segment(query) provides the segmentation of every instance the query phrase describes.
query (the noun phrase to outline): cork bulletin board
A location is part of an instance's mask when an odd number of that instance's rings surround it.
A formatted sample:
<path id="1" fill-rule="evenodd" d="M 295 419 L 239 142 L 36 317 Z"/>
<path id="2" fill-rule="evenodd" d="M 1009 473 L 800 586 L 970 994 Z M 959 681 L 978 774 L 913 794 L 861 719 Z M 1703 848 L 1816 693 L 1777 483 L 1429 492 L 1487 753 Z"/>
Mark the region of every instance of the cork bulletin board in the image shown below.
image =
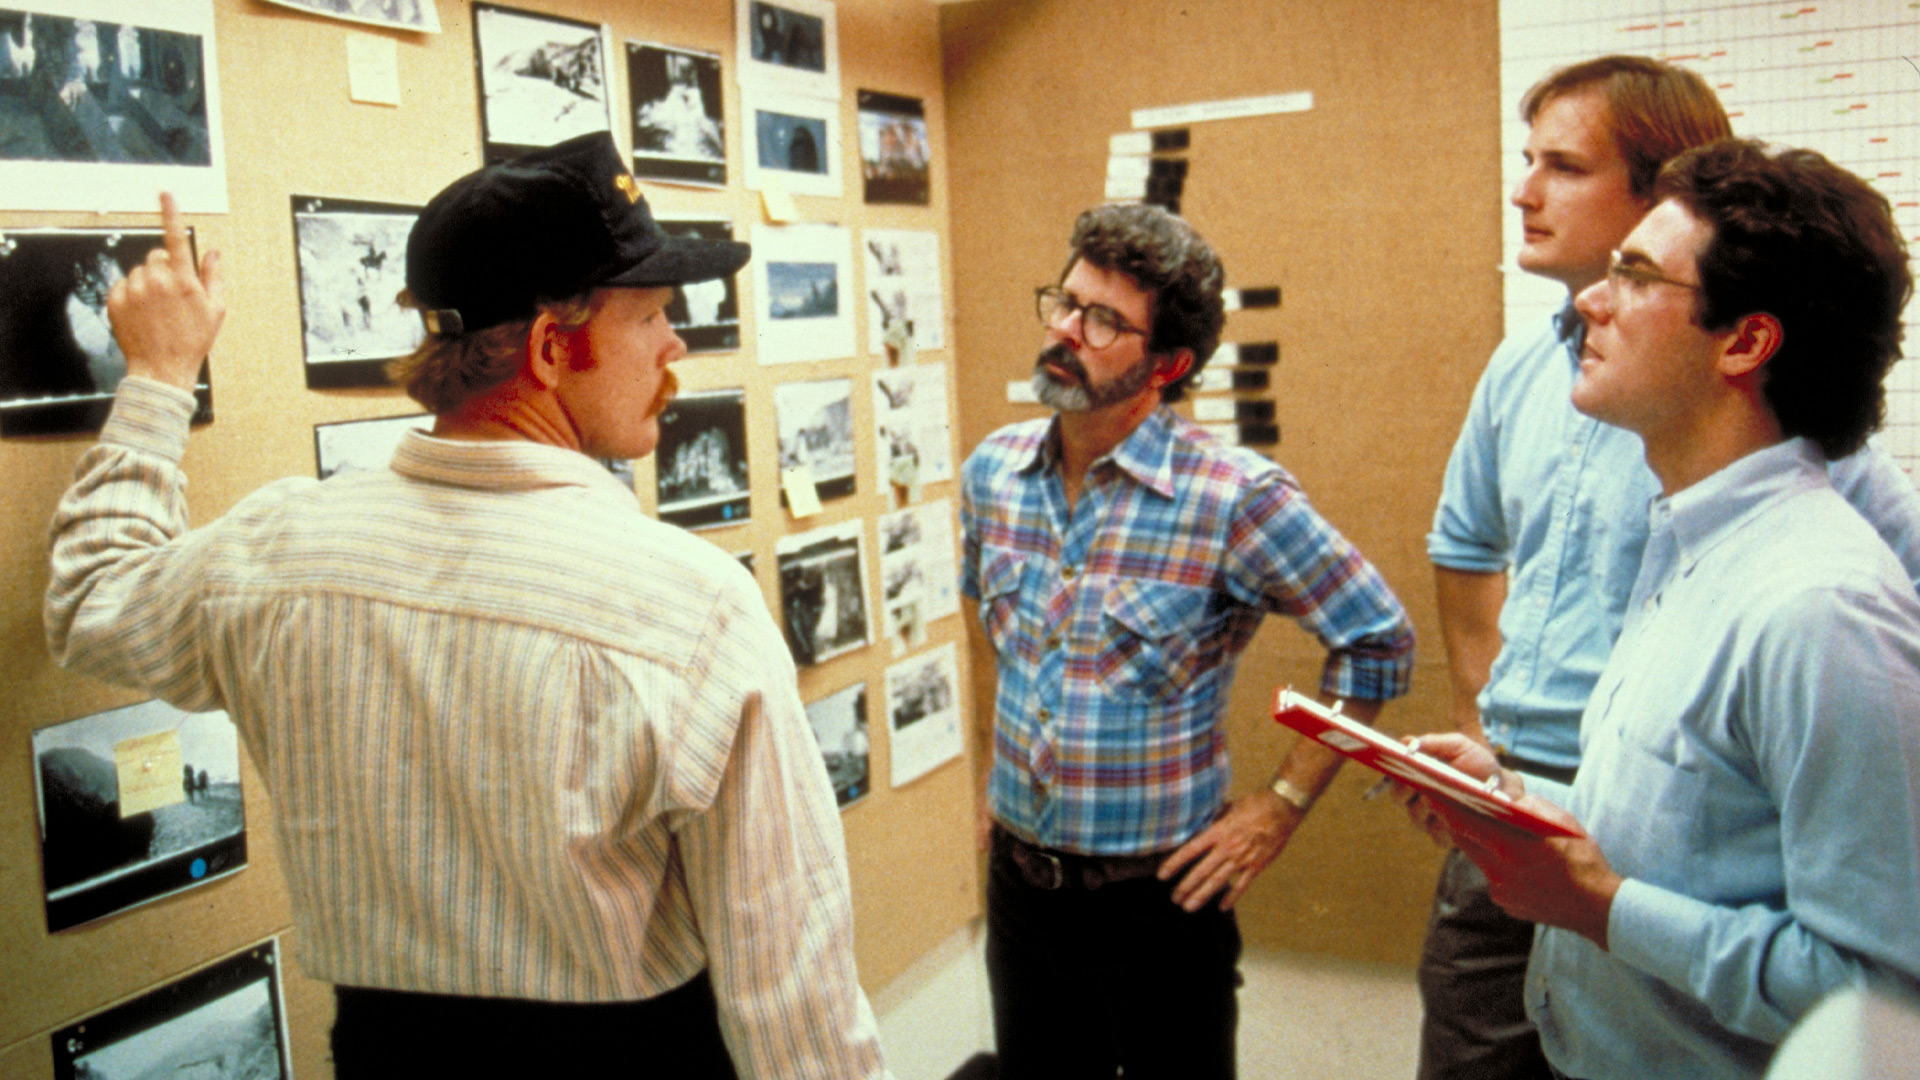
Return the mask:
<path id="1" fill-rule="evenodd" d="M 738 432 L 751 468 L 738 514 L 703 524 L 699 540 L 751 558 L 771 611 L 782 615 L 778 548 L 787 537 L 827 526 L 858 536 L 867 553 L 862 590 L 873 640 L 801 669 L 801 697 L 813 703 L 864 685 L 868 708 L 869 782 L 842 813 L 852 868 L 859 971 L 869 990 L 885 984 L 979 913 L 968 761 L 930 758 L 911 780 L 894 784 L 887 729 L 890 666 L 951 653 L 954 676 L 940 705 L 963 717 L 970 711 L 969 646 L 958 615 L 923 619 L 894 648 L 883 623 L 882 518 L 904 500 L 922 509 L 954 506 L 951 480 L 894 484 L 877 431 L 875 373 L 918 371 L 917 392 L 943 396 L 955 420 L 920 454 L 957 459 L 946 126 L 937 8 L 920 0 L 838 0 L 833 9 L 838 93 L 819 122 L 838 136 L 824 149 L 842 162 L 840 195 L 794 195 L 797 219 L 846 229 L 852 254 L 840 301 L 850 320 L 849 348 L 832 357 L 768 366 L 755 353 L 761 300 L 751 271 L 737 279 L 738 343 L 717 336 L 675 368 L 689 397 L 736 394 L 746 407 Z M 228 320 L 210 359 L 214 420 L 195 429 L 185 461 L 194 521 L 206 522 L 273 478 L 314 474 L 316 450 L 340 424 L 419 412 L 398 390 L 310 376 L 291 199 L 311 196 L 318 210 L 414 207 L 483 160 L 473 4 L 438 0 L 439 33 L 352 23 L 261 0 L 205 0 L 216 40 L 228 211 L 187 215 L 201 246 L 221 249 L 230 285 Z M 0 617 L 10 692 L 0 707 L 0 910 L 0 1077 L 51 1077 L 50 1034 L 164 984 L 257 954 L 257 944 L 275 936 L 295 1074 L 326 1077 L 330 988 L 302 977 L 272 823 L 272 797 L 243 753 L 238 769 L 245 802 L 247 866 L 235 874 L 82 926 L 49 934 L 43 908 L 32 736 L 38 728 L 136 703 L 141 696 L 60 672 L 47 657 L 40 620 L 48 520 L 90 435 L 40 435 L 2 438 Z M 734 0 L 648 5 L 608 0 L 524 0 L 511 7 L 605 29 L 604 93 L 621 149 L 629 150 L 628 41 L 717 58 L 707 84 L 722 94 L 727 171 L 689 170 L 690 184 L 641 183 L 659 216 L 728 220 L 740 240 L 768 219 L 745 177 L 757 132 L 742 116 Z M 782 505 L 774 402 L 779 385 L 841 379 L 851 384 L 843 426 L 851 442 L 853 489 L 802 520 Z M 915 327 L 920 347 L 894 368 L 877 319 L 859 246 L 871 230 L 934 236 L 932 274 L 947 302 L 935 325 Z M 932 160 L 914 200 L 872 204 L 863 197 L 858 96 L 863 89 L 918 103 Z M 0 229 L 149 225 L 153 215 L 113 211 L 0 211 Z M 349 67 L 391 52 L 398 105 L 361 103 L 349 97 Z M 632 469 L 638 502 L 657 512 L 661 477 L 651 457 Z M 699 70 L 698 62 L 655 59 L 663 68 Z"/>

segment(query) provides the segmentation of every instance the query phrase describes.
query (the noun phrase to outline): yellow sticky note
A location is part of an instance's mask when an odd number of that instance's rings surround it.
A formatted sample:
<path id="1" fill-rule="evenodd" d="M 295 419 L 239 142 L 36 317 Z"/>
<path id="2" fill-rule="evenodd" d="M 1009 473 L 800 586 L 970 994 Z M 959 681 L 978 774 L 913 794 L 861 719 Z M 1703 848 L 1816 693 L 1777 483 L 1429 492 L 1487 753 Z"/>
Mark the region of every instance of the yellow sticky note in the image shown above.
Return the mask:
<path id="1" fill-rule="evenodd" d="M 390 38 L 356 34 L 346 37 L 350 98 L 365 103 L 399 106 L 400 98 L 396 41 Z"/>
<path id="2" fill-rule="evenodd" d="M 185 801 L 182 752 L 177 730 L 167 730 L 118 741 L 113 748 L 118 783 L 120 814 L 122 818 Z"/>
<path id="3" fill-rule="evenodd" d="M 782 471 L 782 483 L 791 514 L 796 518 L 805 518 L 821 513 L 822 507 L 810 466 L 802 465 Z"/>
<path id="4" fill-rule="evenodd" d="M 762 192 L 762 199 L 764 211 L 769 222 L 779 224 L 793 223 L 801 220 L 800 213 L 791 193 L 776 185 L 769 183 Z"/>

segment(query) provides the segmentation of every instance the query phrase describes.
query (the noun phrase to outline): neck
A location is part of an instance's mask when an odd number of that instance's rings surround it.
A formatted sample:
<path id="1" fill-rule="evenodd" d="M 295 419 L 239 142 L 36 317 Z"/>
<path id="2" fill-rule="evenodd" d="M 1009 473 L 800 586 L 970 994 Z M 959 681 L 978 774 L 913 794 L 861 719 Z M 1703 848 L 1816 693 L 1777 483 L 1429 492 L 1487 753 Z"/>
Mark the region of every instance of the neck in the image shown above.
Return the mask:
<path id="1" fill-rule="evenodd" d="M 1077 489 L 1091 464 L 1118 446 L 1158 407 L 1160 400 L 1158 388 L 1149 387 L 1133 397 L 1098 410 L 1058 413 L 1063 475 L 1070 489 Z"/>
<path id="2" fill-rule="evenodd" d="M 1744 397 L 1731 401 L 1714 416 L 1703 417 L 1684 430 L 1654 434 L 1642 433 L 1648 465 L 1662 484 L 1662 495 L 1668 498 L 1711 476 L 1747 455 L 1785 441 L 1780 426 L 1764 403 Z"/>
<path id="3" fill-rule="evenodd" d="M 499 386 L 469 399 L 454 409 L 437 415 L 432 435 L 442 438 L 467 441 L 522 440 L 579 451 L 581 447 L 575 431 L 551 394 L 539 387 L 524 371 Z"/>

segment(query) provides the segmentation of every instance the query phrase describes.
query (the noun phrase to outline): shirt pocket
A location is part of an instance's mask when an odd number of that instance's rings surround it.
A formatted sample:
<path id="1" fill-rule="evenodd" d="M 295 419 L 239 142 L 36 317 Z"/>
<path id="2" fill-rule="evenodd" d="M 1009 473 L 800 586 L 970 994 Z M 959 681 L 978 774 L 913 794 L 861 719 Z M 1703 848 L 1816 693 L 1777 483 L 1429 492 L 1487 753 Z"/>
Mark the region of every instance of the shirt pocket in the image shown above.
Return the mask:
<path id="1" fill-rule="evenodd" d="M 1095 662 L 1095 671 L 1102 684 L 1108 689 L 1158 701 L 1168 700 L 1185 691 L 1197 675 L 1210 627 L 1213 593 L 1208 589 L 1147 580 L 1121 579 L 1109 587 L 1102 600 L 1102 641 Z"/>
<path id="2" fill-rule="evenodd" d="M 983 550 L 980 577 L 980 618 L 988 640 L 997 654 L 1005 654 L 1015 647 L 1019 626 L 1020 593 L 1026 562 L 1024 557 L 1014 552 L 989 547 Z"/>

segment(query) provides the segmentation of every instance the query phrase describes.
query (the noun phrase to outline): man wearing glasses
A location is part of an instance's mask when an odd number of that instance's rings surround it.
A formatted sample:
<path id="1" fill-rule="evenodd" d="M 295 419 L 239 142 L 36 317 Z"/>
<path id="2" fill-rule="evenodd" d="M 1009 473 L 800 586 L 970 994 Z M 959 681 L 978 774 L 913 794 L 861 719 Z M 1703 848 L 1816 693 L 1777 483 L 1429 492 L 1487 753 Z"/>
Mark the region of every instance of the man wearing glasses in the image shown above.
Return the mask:
<path id="1" fill-rule="evenodd" d="M 1832 487 L 1825 463 L 1859 448 L 1884 412 L 1883 378 L 1900 355 L 1901 309 L 1913 291 L 1906 253 L 1885 196 L 1817 154 L 1725 140 L 1682 154 L 1663 169 L 1652 194 L 1660 201 L 1620 246 L 1606 278 L 1575 297 L 1587 331 L 1571 398 L 1580 413 L 1638 435 L 1658 486 L 1647 543 L 1619 637 L 1581 720 L 1582 765 L 1572 786 L 1502 768 L 1488 748 L 1459 734 L 1423 737 L 1421 746 L 1587 835 L 1548 841 L 1451 807 L 1410 800 L 1418 820 L 1437 809 L 1452 840 L 1483 869 L 1502 908 L 1542 925 L 1527 974 L 1525 1002 L 1553 1069 L 1575 1078 L 1758 1077 L 1790 1027 L 1828 992 L 1865 980 L 1920 984 L 1920 839 L 1920 606 L 1909 575 L 1875 531 Z"/>
<path id="2" fill-rule="evenodd" d="M 1060 281 L 1036 292 L 1045 345 L 1035 365 L 1034 390 L 1056 415 L 1003 428 L 983 442 L 962 469 L 963 591 L 975 605 L 998 662 L 998 690 L 981 806 L 982 846 L 991 845 L 987 959 L 1003 1078 L 1232 1077 L 1240 942 L 1231 907 L 1286 843 L 1338 762 L 1316 743 L 1297 743 L 1273 784 L 1230 804 L 1222 717 L 1235 662 L 1268 610 L 1291 616 L 1328 648 L 1322 692 L 1364 720 L 1408 687 L 1413 639 L 1404 611 L 1372 566 L 1312 509 L 1291 475 L 1253 452 L 1223 446 L 1169 409 L 1214 350 L 1223 321 L 1221 263 L 1190 225 L 1156 207 L 1109 205 L 1081 214 Z"/>
<path id="3" fill-rule="evenodd" d="M 1461 731 L 1496 751 L 1505 766 L 1534 776 L 1570 782 L 1580 761 L 1580 718 L 1617 635 L 1647 539 L 1647 506 L 1660 489 L 1636 434 L 1577 413 L 1569 402 L 1585 332 L 1571 299 L 1606 276 L 1609 255 L 1650 208 L 1655 174 L 1681 151 L 1731 134 L 1722 106 L 1698 74 L 1642 57 L 1607 56 L 1558 70 L 1526 92 L 1519 111 L 1530 127 L 1525 169 L 1510 199 L 1521 212 L 1520 268 L 1568 286 L 1569 304 L 1550 320 L 1514 333 L 1488 361 L 1453 453 L 1429 542 L 1453 689 L 1454 721 Z M 1499 909 L 1474 863 L 1455 851 L 1442 870 L 1419 974 L 1424 1005 L 1419 1080 L 1478 1080 L 1549 1075 L 1534 1029 L 1525 1016 L 1521 991 L 1535 928 Z M 1870 448 L 1833 465 L 1834 485 L 1881 533 L 1920 579 L 1920 497 L 1892 460 Z"/>

